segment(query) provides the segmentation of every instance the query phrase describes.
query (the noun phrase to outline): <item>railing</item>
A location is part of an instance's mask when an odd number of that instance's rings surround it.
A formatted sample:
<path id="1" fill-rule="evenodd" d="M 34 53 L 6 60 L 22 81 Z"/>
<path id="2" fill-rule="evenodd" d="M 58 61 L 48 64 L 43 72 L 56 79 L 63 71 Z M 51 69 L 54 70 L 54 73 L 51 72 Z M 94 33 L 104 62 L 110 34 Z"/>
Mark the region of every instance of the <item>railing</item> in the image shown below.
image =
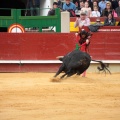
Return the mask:
<path id="1" fill-rule="evenodd" d="M 61 17 L 60 10 L 58 9 L 55 10 L 55 15 L 53 16 L 21 16 L 21 13 L 22 9 L 11 9 L 11 16 L 0 16 L 0 27 L 4 27 L 8 28 L 13 24 L 19 24 L 21 25 L 25 28 L 30 28 L 35 27 L 39 28 L 39 32 L 42 32 L 42 28 L 45 27 L 55 26 L 56 28 L 56 32 L 61 32 Z"/>

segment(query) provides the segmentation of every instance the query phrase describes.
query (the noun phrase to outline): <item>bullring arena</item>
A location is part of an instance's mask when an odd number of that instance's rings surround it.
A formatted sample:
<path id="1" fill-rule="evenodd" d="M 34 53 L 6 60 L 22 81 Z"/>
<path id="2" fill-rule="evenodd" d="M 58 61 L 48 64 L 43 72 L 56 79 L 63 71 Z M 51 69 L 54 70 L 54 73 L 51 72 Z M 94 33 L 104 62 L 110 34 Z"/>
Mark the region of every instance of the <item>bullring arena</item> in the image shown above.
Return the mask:
<path id="1" fill-rule="evenodd" d="M 51 82 L 51 80 L 55 73 L 32 73 L 28 72 L 30 73 L 0 73 L 0 119 L 3 120 L 62 120 L 60 119 L 67 120 L 119 120 L 120 118 L 120 73 L 114 73 L 111 75 L 107 74 L 106 77 L 104 74 L 94 73 L 87 73 L 87 77 L 76 76 L 72 76 L 71 78 L 64 79 L 58 82 Z"/>
<path id="2" fill-rule="evenodd" d="M 120 120 L 120 26 L 109 26 L 100 27 L 98 31 L 94 33 L 90 39 L 91 42 L 89 50 L 89 53 L 92 59 L 96 60 L 100 60 L 104 62 L 108 67 L 112 74 L 100 72 L 97 69 L 98 63 L 92 62 L 90 66 L 87 71 L 87 76 L 85 77 L 74 75 L 72 77 L 66 78 L 60 80 L 59 77 L 64 73 L 61 73 L 55 80 L 53 77 L 61 65 L 60 61 L 55 58 L 58 56 L 62 56 L 71 51 L 76 49 L 76 41 L 75 32 L 78 32 L 79 28 L 74 28 L 73 26 L 76 18 L 70 18 L 68 12 L 62 12 L 58 9 L 56 9 L 56 14 L 53 16 L 24 16 L 21 9 L 10 9 L 8 12 L 9 16 L 4 15 L 4 9 L 1 9 L 0 16 L 0 120 Z M 16 1 L 19 7 L 21 7 L 20 1 L 24 5 L 23 8 L 26 8 L 25 4 L 28 0 L 15 0 L 8 4 L 12 7 L 8 8 L 13 8 L 12 4 Z M 120 17 L 116 17 L 116 25 L 117 25 L 120 20 Z M 52 28 L 56 27 L 56 31 L 51 29 L 47 30 L 42 28 Z M 36 26 L 38 30 L 28 30 Z M 90 18 L 92 23 L 97 19 L 93 17 L 94 18 Z M 100 19 L 103 24 L 105 18 L 101 17 Z M 1 8 L 5 8 L 4 4 L 0 4 Z M 7 1 L 3 0 L 2 3 L 7 3 Z M 41 1 L 47 5 L 47 2 Z M 86 31 L 88 28 L 83 27 Z"/>

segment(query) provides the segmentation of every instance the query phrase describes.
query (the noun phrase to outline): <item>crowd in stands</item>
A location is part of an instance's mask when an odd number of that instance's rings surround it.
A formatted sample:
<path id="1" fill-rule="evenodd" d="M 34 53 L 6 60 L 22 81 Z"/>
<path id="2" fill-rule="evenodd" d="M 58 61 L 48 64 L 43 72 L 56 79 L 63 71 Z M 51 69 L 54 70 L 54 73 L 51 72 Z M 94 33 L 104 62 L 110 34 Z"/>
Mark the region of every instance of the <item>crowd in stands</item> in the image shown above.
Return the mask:
<path id="1" fill-rule="evenodd" d="M 119 16 L 117 17 L 120 17 L 120 0 L 73 0 L 73 3 L 76 5 L 77 9 L 83 11 L 81 10 L 86 11 L 87 14 L 90 14 L 90 17 L 92 17 L 91 13 L 93 12 L 91 11 L 95 11 L 94 8 L 97 8 L 97 11 L 100 12 L 100 17 L 102 17 L 107 16 L 110 11 L 113 15 L 113 12 L 116 12 L 117 16 L 115 16 L 115 17 Z M 82 8 L 80 4 L 82 3 Z M 97 18 L 99 16 L 98 14 Z"/>
<path id="2" fill-rule="evenodd" d="M 120 17 L 120 0 L 64 0 L 64 4 L 62 1 L 62 0 L 55 0 L 57 1 L 53 3 L 53 9 L 52 8 L 49 12 L 54 9 L 54 4 L 58 5 L 56 7 L 61 9 L 61 11 L 66 11 L 70 12 L 70 17 L 77 17 L 75 22 L 75 26 L 74 27 L 80 26 L 78 27 L 80 27 L 84 25 L 85 26 L 89 26 L 90 22 L 90 17 L 94 17 L 98 18 L 101 17 L 105 17 L 104 25 L 107 26 L 114 26 L 116 23 L 115 17 Z M 52 13 L 51 15 L 53 15 Z M 54 13 L 55 15 L 55 12 Z"/>
<path id="3" fill-rule="evenodd" d="M 53 5 L 53 6 L 48 12 L 47 16 L 55 15 L 55 10 L 56 8 L 60 8 L 60 11 L 68 11 L 70 13 L 70 17 L 76 17 L 75 23 L 74 26 L 75 28 L 78 27 L 82 29 L 83 26 L 89 26 L 94 32 L 98 27 L 99 26 L 115 26 L 116 24 L 116 17 L 120 17 L 120 0 L 54 0 Z M 40 0 L 27 0 L 27 4 L 26 7 L 27 9 L 30 8 L 30 13 L 32 16 L 36 16 L 39 15 L 39 9 L 37 8 L 40 8 Z M 96 21 L 93 21 L 96 23 L 91 26 L 91 23 L 90 18 L 92 17 L 96 17 Z M 104 17 L 104 23 L 102 24 L 100 20 L 101 19 L 97 20 L 101 17 Z M 120 27 L 120 20 L 117 25 L 119 25 Z"/>
<path id="4" fill-rule="evenodd" d="M 60 8 L 61 11 L 66 11 L 70 12 L 70 17 L 78 17 L 75 22 L 75 27 L 78 26 L 83 26 L 84 24 L 86 25 L 84 26 L 89 25 L 90 19 L 88 18 L 93 17 L 105 17 L 109 18 L 109 19 L 105 19 L 104 24 L 105 25 L 116 25 L 114 24 L 110 24 L 106 24 L 106 20 L 110 21 L 109 22 L 114 20 L 114 23 L 115 23 L 115 17 L 120 17 L 120 0 L 53 0 L 56 2 L 53 2 L 53 7 L 49 10 L 47 15 L 55 15 L 55 10 L 56 8 Z M 40 15 L 39 14 L 39 9 L 38 9 L 40 6 L 40 0 L 27 0 L 27 4 L 26 6 L 28 9 L 29 7 L 31 11 L 30 12 L 32 16 Z M 113 20 L 110 20 L 109 15 L 110 17 L 110 12 L 112 17 L 110 18 Z M 83 25 L 81 25 L 82 23 Z"/>

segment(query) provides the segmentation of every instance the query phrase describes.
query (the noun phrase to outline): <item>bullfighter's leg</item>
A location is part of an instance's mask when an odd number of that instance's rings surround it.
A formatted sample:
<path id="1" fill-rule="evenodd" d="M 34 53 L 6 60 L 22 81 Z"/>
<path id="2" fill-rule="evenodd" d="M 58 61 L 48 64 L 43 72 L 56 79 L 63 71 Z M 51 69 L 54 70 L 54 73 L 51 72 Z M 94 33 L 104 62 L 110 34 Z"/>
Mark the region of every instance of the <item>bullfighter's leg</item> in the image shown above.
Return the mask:
<path id="1" fill-rule="evenodd" d="M 86 71 L 84 71 L 82 75 L 82 77 L 86 77 Z"/>

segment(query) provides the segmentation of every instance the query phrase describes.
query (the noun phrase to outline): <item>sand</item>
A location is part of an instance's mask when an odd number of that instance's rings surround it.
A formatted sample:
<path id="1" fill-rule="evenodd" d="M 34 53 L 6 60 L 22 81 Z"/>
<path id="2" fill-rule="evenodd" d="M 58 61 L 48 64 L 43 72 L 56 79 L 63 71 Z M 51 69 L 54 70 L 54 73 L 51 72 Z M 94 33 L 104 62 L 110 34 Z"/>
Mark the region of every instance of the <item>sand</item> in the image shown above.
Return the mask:
<path id="1" fill-rule="evenodd" d="M 71 78 L 64 79 L 58 82 L 52 82 L 50 81 L 52 77 L 53 77 L 55 73 L 0 73 L 0 120 L 120 120 L 120 73 L 113 74 L 111 75 L 107 74 L 106 77 L 104 74 L 90 73 L 87 74 L 87 77 L 76 76 L 72 76 Z"/>

